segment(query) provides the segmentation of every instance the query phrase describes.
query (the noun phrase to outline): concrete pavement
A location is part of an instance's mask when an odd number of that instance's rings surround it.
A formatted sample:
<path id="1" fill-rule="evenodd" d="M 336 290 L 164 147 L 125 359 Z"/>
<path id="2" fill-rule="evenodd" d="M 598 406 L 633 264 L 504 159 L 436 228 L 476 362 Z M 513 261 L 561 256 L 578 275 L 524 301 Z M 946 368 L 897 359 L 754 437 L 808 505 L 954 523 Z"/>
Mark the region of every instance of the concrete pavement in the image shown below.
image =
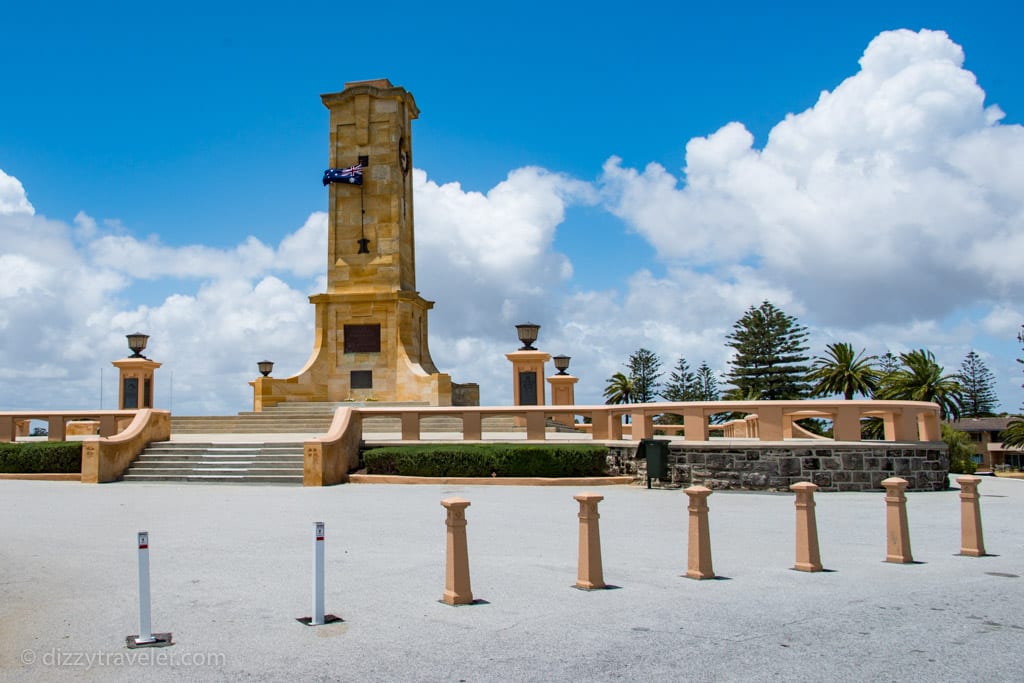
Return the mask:
<path id="1" fill-rule="evenodd" d="M 359 681 L 742 680 L 1009 680 L 1019 678 L 1019 644 L 1024 636 L 1024 481 L 985 478 L 980 487 L 987 558 L 959 557 L 959 491 L 907 494 L 911 542 L 917 565 L 886 565 L 884 493 L 816 495 L 822 561 L 830 573 L 794 572 L 794 497 L 782 494 L 717 492 L 709 500 L 714 568 L 724 580 L 694 581 L 679 576 L 686 570 L 687 498 L 682 492 L 627 486 L 599 488 L 605 581 L 618 589 L 588 592 L 571 589 L 576 577 L 577 488 L 347 485 L 326 488 L 122 483 L 92 486 L 63 482 L 0 481 L 0 680 L 179 680 L 272 681 L 290 679 Z M 439 500 L 456 495 L 466 498 L 472 591 L 487 604 L 453 608 L 438 602 L 444 589 L 445 516 Z M 150 531 L 153 631 L 172 631 L 175 645 L 163 649 L 127 650 L 124 637 L 138 632 L 136 533 Z M 309 614 L 313 521 L 326 522 L 326 610 L 345 622 L 316 628 L 294 621 Z"/>

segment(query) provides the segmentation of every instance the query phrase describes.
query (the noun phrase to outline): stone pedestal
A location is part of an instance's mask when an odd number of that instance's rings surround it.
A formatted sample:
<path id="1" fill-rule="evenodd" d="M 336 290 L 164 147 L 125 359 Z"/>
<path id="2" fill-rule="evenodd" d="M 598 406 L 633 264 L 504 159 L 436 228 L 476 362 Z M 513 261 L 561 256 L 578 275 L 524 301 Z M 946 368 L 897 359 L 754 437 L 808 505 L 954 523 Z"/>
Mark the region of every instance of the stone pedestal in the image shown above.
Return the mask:
<path id="1" fill-rule="evenodd" d="M 604 497 L 599 494 L 591 492 L 583 492 L 573 497 L 579 504 L 578 578 L 575 587 L 585 590 L 601 589 L 606 587 L 603 577 L 603 571 L 600 540 L 598 504 Z"/>
<path id="2" fill-rule="evenodd" d="M 470 580 L 465 509 L 470 505 L 470 501 L 455 497 L 443 500 L 440 504 L 447 509 L 446 525 L 447 529 L 446 554 L 446 582 L 442 602 L 451 605 L 473 604 L 473 598 Z"/>
<path id="3" fill-rule="evenodd" d="M 550 389 L 552 406 L 571 406 L 575 404 L 574 395 L 574 385 L 579 381 L 578 378 L 567 374 L 557 374 L 547 378 L 547 382 L 551 385 Z M 558 415 L 553 418 L 555 422 L 569 426 L 574 425 L 574 416 L 570 415 Z"/>
<path id="4" fill-rule="evenodd" d="M 815 512 L 814 492 L 819 488 L 814 484 L 809 482 L 800 482 L 789 486 L 796 494 L 795 506 L 796 510 L 796 560 L 793 568 L 800 571 L 817 572 L 824 570 L 820 558 Z"/>
<path id="5" fill-rule="evenodd" d="M 970 476 L 957 477 L 956 482 L 961 486 L 961 555 L 980 557 L 986 554 L 984 544 L 980 510 L 980 497 L 978 491 L 978 487 L 981 481 L 980 477 Z"/>
<path id="6" fill-rule="evenodd" d="M 880 482 L 886 491 L 885 499 L 887 512 L 886 519 L 887 547 L 886 562 L 906 564 L 913 563 L 909 534 L 905 491 L 908 486 L 908 481 L 898 477 L 891 477 Z"/>
<path id="7" fill-rule="evenodd" d="M 129 357 L 112 363 L 119 371 L 119 393 L 118 408 L 127 410 L 153 407 L 154 386 L 153 382 L 155 369 L 159 368 L 162 364 L 143 357 Z"/>
<path id="8" fill-rule="evenodd" d="M 506 358 L 513 364 L 513 404 L 517 406 L 545 405 L 545 392 L 543 380 L 545 363 L 551 358 L 550 354 L 535 350 L 521 350 L 506 354 Z"/>
<path id="9" fill-rule="evenodd" d="M 715 578 L 712 562 L 708 516 L 709 509 L 707 500 L 712 491 L 708 488 L 703 486 L 692 486 L 684 490 L 689 499 L 688 567 L 685 576 L 694 579 L 711 579 Z"/>

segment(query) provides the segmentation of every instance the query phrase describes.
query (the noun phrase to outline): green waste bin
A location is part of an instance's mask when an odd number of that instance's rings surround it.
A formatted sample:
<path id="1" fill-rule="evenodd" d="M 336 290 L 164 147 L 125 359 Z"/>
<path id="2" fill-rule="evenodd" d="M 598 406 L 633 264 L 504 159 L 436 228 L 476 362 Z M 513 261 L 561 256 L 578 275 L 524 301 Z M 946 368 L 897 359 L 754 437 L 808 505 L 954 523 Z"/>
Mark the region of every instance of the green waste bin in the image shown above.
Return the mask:
<path id="1" fill-rule="evenodd" d="M 638 453 L 645 457 L 647 465 L 647 487 L 651 489 L 651 479 L 658 479 L 663 481 L 668 478 L 668 464 L 669 444 L 666 440 L 650 439 L 642 439 L 638 448 Z"/>

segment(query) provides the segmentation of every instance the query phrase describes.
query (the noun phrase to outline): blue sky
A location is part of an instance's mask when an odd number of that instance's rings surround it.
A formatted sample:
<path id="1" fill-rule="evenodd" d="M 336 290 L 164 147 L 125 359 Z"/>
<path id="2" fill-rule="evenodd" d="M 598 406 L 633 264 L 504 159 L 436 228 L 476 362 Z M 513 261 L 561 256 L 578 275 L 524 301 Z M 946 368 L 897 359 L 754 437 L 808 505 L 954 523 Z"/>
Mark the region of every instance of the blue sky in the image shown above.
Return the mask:
<path id="1" fill-rule="evenodd" d="M 438 304 L 430 320 L 433 359 L 457 381 L 480 381 L 486 402 L 508 403 L 506 352 L 515 346 L 511 325 L 529 317 L 542 324 L 541 348 L 573 356 L 581 400 L 597 403 L 605 379 L 640 345 L 654 349 L 671 365 L 679 355 L 725 370 L 724 335 L 746 307 L 768 297 L 812 328 L 812 355 L 830 341 L 847 340 L 874 353 L 926 346 L 953 371 L 969 349 L 977 349 L 998 377 L 1003 409 L 1018 410 L 1022 402 L 1016 333 L 1024 319 L 1019 274 L 985 262 L 1020 239 L 1024 176 L 991 152 L 1017 149 L 1022 111 L 1020 10 L 1012 3 L 731 4 L 723 7 L 622 3 L 358 4 L 283 9 L 279 4 L 178 3 L 172 8 L 110 2 L 102 9 L 54 1 L 38 8 L 9 7 L 0 26 L 0 171 L 16 181 L 34 212 L 0 223 L 10 280 L 35 283 L 0 289 L 0 407 L 92 406 L 98 402 L 98 370 L 122 353 L 124 327 L 147 327 L 176 413 L 229 412 L 245 409 L 256 356 L 274 356 L 283 375 L 298 369 L 311 349 L 312 308 L 304 297 L 319 290 L 316 215 L 327 208 L 320 176 L 327 160 L 327 112 L 318 97 L 355 80 L 385 77 L 413 92 L 422 113 L 414 128 L 413 165 L 422 172 L 416 200 L 421 293 Z M 815 257 L 816 250 L 849 250 L 848 236 L 876 237 L 877 257 L 867 264 Z M 874 43 L 886 30 L 944 30 L 947 42 L 903 34 Z M 863 184 L 820 169 L 832 163 L 865 169 Z M 816 108 L 820 95 L 857 76 L 848 93 Z M 968 229 L 923 216 L 940 201 L 942 215 L 973 222 Z M 878 56 L 871 71 L 858 63 L 873 43 Z M 530 249 L 501 260 L 509 245 L 492 234 Z M 282 243 L 310 247 L 289 262 Z M 857 97 L 865 103 L 865 122 L 857 123 Z M 73 343 L 38 340 L 41 331 Z M 59 267 L 76 277 L 39 274 Z"/>

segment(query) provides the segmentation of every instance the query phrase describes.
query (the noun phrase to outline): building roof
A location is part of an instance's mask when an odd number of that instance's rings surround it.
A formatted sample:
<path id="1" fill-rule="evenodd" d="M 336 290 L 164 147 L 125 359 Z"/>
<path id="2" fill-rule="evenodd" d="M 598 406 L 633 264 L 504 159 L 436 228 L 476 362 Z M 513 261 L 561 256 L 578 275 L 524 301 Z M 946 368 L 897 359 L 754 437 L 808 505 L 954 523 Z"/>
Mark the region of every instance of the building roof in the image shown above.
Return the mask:
<path id="1" fill-rule="evenodd" d="M 950 426 L 957 430 L 965 432 L 1001 431 L 1006 429 L 1010 421 L 1014 419 L 1013 415 L 1002 417 L 966 418 L 956 421 L 950 423 Z"/>

